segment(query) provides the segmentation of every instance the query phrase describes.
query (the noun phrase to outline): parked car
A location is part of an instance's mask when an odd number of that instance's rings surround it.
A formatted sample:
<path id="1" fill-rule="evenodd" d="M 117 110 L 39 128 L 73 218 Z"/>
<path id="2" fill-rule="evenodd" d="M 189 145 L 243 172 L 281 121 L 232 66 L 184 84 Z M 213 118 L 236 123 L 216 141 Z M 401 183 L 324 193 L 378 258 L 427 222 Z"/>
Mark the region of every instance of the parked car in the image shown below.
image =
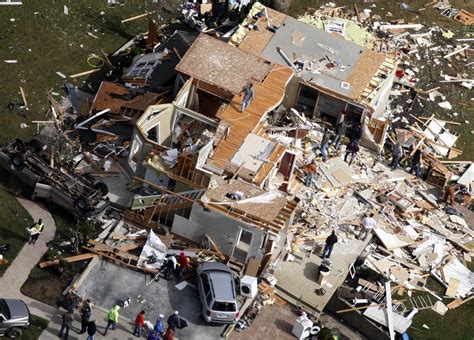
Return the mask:
<path id="1" fill-rule="evenodd" d="M 238 306 L 234 276 L 229 267 L 221 263 L 215 262 L 204 262 L 198 266 L 197 271 L 198 288 L 202 305 L 202 315 L 207 322 L 220 323 L 235 323 L 239 315 L 239 306 Z"/>
<path id="2" fill-rule="evenodd" d="M 85 176 L 76 175 L 73 170 L 65 164 L 54 168 L 50 167 L 47 157 L 45 156 L 48 152 L 39 140 L 35 139 L 29 142 L 23 142 L 19 138 L 4 147 L 0 150 L 0 166 L 18 178 L 33 190 L 33 194 L 32 199 L 41 198 L 47 199 L 69 211 L 79 216 L 92 216 L 96 215 L 102 211 L 109 205 L 109 201 L 107 197 L 108 189 L 105 183 L 99 182 L 95 182 L 91 179 Z"/>
<path id="3" fill-rule="evenodd" d="M 12 338 L 17 338 L 22 335 L 24 330 L 30 326 L 30 314 L 29 310 L 27 306 L 24 302 L 20 300 L 10 299 L 0 299 L 0 336 L 6 336 Z"/>

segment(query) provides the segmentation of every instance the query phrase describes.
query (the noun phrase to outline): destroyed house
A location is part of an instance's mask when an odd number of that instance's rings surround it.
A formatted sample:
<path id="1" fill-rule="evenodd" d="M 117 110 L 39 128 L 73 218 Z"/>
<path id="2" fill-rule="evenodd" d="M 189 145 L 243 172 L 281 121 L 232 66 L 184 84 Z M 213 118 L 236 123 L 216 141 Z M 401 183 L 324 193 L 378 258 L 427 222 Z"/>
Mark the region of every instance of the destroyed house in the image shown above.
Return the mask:
<path id="1" fill-rule="evenodd" d="M 266 7 L 259 3 L 255 3 L 246 19 L 242 23 L 231 38 L 230 43 L 249 53 L 260 56 L 275 63 L 291 67 L 297 74 L 287 88 L 286 97 L 284 103 L 285 107 L 293 107 L 311 118 L 320 118 L 335 124 L 343 111 L 347 112 L 346 120 L 360 122 L 368 127 L 372 135 L 365 138 L 383 146 L 387 126 L 383 114 L 386 108 L 396 69 L 395 61 L 383 54 L 376 52 L 346 40 L 337 32 L 330 33 Z M 371 143 L 366 144 L 369 148 Z"/>
<path id="2" fill-rule="evenodd" d="M 188 32 L 176 30 L 167 40 L 159 44 L 154 48 L 153 53 L 144 54 L 135 57 L 131 66 L 125 72 L 122 78 L 122 81 L 136 86 L 149 88 L 153 90 L 158 90 L 169 83 L 176 74 L 175 67 L 191 45 L 197 36 L 197 32 Z"/>
<path id="3" fill-rule="evenodd" d="M 132 139 L 128 161 L 128 169 L 131 174 L 141 179 L 147 189 L 135 198 L 126 218 L 138 224 L 155 228 L 165 225 L 172 228 L 173 233 L 198 243 L 204 235 L 211 237 L 224 254 L 244 262 L 257 255 L 270 254 L 278 241 L 285 240 L 280 235 L 291 221 L 297 202 L 287 199 L 284 191 L 289 191 L 294 180 L 295 155 L 265 133 L 262 123 L 267 113 L 276 108 L 283 100 L 286 86 L 293 76 L 291 68 L 274 64 L 202 33 L 184 56 L 176 68 L 183 83 L 173 103 L 150 106 L 137 122 Z M 242 97 L 239 93 L 251 82 L 255 87 L 255 99 L 242 114 L 241 109 Z"/>

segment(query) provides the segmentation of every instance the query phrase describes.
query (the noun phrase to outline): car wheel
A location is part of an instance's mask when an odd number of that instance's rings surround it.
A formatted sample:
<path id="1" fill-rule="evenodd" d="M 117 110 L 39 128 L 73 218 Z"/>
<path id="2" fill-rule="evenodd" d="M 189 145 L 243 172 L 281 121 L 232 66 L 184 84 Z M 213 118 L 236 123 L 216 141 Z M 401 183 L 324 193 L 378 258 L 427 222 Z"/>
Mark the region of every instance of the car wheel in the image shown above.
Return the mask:
<path id="1" fill-rule="evenodd" d="M 88 201 L 85 197 L 81 196 L 82 197 L 78 197 L 74 202 L 74 207 L 82 213 L 86 213 L 89 209 L 89 205 Z"/>
<path id="2" fill-rule="evenodd" d="M 12 155 L 10 160 L 11 164 L 15 170 L 21 171 L 23 168 L 25 164 L 25 155 L 22 153 L 16 153 Z"/>
<path id="3" fill-rule="evenodd" d="M 13 338 L 17 338 L 21 336 L 23 331 L 21 330 L 23 329 L 15 327 L 10 329 L 6 333 L 8 337 Z"/>

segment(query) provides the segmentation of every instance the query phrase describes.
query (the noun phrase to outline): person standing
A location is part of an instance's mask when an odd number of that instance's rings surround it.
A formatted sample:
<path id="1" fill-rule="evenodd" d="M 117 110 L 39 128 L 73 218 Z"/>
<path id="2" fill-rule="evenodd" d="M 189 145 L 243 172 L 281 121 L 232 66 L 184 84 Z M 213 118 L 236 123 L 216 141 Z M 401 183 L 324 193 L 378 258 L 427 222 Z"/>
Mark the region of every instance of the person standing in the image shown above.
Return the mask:
<path id="1" fill-rule="evenodd" d="M 151 331 L 147 337 L 147 340 L 159 340 L 159 338 L 156 332 L 157 331 L 152 331 L 152 333 Z"/>
<path id="2" fill-rule="evenodd" d="M 317 172 L 317 165 L 315 160 L 313 159 L 311 162 L 303 167 L 303 170 L 306 175 L 305 180 L 305 185 L 306 187 L 310 187 L 312 183 L 314 176 Z"/>
<path id="3" fill-rule="evenodd" d="M 189 264 L 189 260 L 184 253 L 185 252 L 181 252 L 179 257 L 177 261 L 180 266 L 178 274 L 178 283 L 181 282 Z"/>
<path id="4" fill-rule="evenodd" d="M 104 334 L 103 334 L 105 337 L 109 328 L 110 326 L 112 330 L 115 330 L 116 324 L 117 326 L 119 316 L 119 312 L 120 306 L 116 305 L 111 309 L 109 310 L 108 315 L 108 320 L 107 325 L 104 331 Z"/>
<path id="5" fill-rule="evenodd" d="M 356 154 L 359 152 L 360 148 L 359 143 L 359 139 L 356 138 L 349 143 L 347 147 L 346 152 L 344 159 L 345 162 L 347 162 L 347 159 L 350 158 L 350 161 L 348 162 L 349 166 L 351 165 L 353 161 L 356 157 Z"/>
<path id="6" fill-rule="evenodd" d="M 59 337 L 65 340 L 69 339 L 68 338 L 70 328 L 72 325 L 73 318 L 71 312 L 67 311 L 66 313 L 63 313 L 62 317 L 62 321 L 61 328 L 59 333 Z"/>
<path id="7" fill-rule="evenodd" d="M 174 340 L 174 333 L 175 335 L 174 329 L 170 327 L 167 331 L 163 338 L 163 340 Z"/>
<path id="8" fill-rule="evenodd" d="M 373 217 L 374 217 L 374 213 L 370 213 L 370 215 L 362 219 L 361 224 L 362 229 L 358 237 L 359 240 L 361 240 L 365 241 L 367 237 L 369 237 L 372 231 L 377 225 L 377 224 Z"/>
<path id="9" fill-rule="evenodd" d="M 326 128 L 323 135 L 320 148 L 323 162 L 326 162 L 328 158 L 328 146 L 331 139 L 333 135 L 331 131 L 330 130 Z"/>
<path id="10" fill-rule="evenodd" d="M 414 154 L 412 158 L 411 166 L 410 170 L 410 174 L 413 173 L 414 170 L 416 177 L 420 177 L 421 164 L 422 160 L 422 151 L 419 149 L 417 149 Z"/>
<path id="11" fill-rule="evenodd" d="M 448 204 L 448 200 L 450 201 L 449 204 L 453 206 L 455 205 L 455 197 L 458 190 L 460 190 L 460 186 L 459 185 L 455 183 L 450 185 L 445 188 L 445 192 L 443 200 L 446 204 Z"/>
<path id="12" fill-rule="evenodd" d="M 171 273 L 174 273 L 176 269 L 177 263 L 176 257 L 173 255 L 167 255 L 167 261 L 165 262 L 164 275 L 165 279 L 169 280 L 170 278 Z"/>
<path id="13" fill-rule="evenodd" d="M 332 143 L 332 145 L 334 145 L 335 150 L 338 150 L 341 142 L 346 133 L 347 127 L 347 126 L 344 121 L 342 122 L 337 124 L 336 129 L 336 135 Z"/>
<path id="14" fill-rule="evenodd" d="M 390 166 L 392 170 L 396 170 L 402 157 L 403 157 L 404 152 L 401 143 L 397 142 L 393 147 L 392 152 L 392 161 L 390 165 Z"/>
<path id="15" fill-rule="evenodd" d="M 164 316 L 163 314 L 160 314 L 154 327 L 154 331 L 160 336 L 162 336 L 164 332 L 164 326 L 163 322 Z"/>
<path id="16" fill-rule="evenodd" d="M 80 334 L 82 334 L 86 332 L 87 325 L 91 318 L 92 314 L 92 310 L 90 305 L 90 301 L 89 299 L 85 299 L 83 303 L 80 311 L 81 321 L 81 329 L 79 333 Z"/>
<path id="17" fill-rule="evenodd" d="M 96 325 L 95 320 L 94 320 L 87 322 L 87 333 L 88 335 L 87 340 L 94 340 L 94 337 L 97 331 L 97 329 Z"/>
<path id="18" fill-rule="evenodd" d="M 29 227 L 30 235 L 29 244 L 33 244 L 34 245 L 42 232 L 43 232 L 44 228 L 44 225 L 42 219 L 39 219 L 30 229 Z"/>
<path id="19" fill-rule="evenodd" d="M 168 328 L 172 328 L 174 330 L 181 327 L 181 322 L 178 311 L 175 311 L 174 313 L 170 315 L 167 321 L 168 325 Z"/>
<path id="20" fill-rule="evenodd" d="M 245 112 L 244 111 L 254 99 L 255 93 L 254 88 L 253 90 L 253 85 L 251 82 L 249 85 L 245 87 L 241 94 L 243 93 L 244 95 L 242 103 L 241 112 Z"/>
<path id="21" fill-rule="evenodd" d="M 135 323 L 135 327 L 133 332 L 134 336 L 141 337 L 142 329 L 144 327 L 145 321 L 145 311 L 143 310 L 136 316 Z"/>
<path id="22" fill-rule="evenodd" d="M 330 258 L 334 245 L 335 244 L 339 241 L 338 240 L 335 230 L 333 230 L 330 235 L 326 238 L 324 251 L 323 252 L 323 258 Z"/>

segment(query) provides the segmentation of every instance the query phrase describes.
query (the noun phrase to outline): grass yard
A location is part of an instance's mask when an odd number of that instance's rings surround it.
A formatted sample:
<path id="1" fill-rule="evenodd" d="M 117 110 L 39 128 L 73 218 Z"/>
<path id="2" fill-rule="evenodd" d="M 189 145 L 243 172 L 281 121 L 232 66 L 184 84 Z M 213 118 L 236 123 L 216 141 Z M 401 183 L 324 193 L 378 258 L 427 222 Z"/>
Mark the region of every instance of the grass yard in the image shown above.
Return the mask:
<path id="1" fill-rule="evenodd" d="M 66 80 L 81 87 L 86 78 L 64 79 L 57 75 L 56 71 L 69 75 L 92 69 L 86 61 L 91 54 L 101 55 L 101 49 L 108 53 L 113 52 L 138 33 L 147 31 L 147 17 L 122 24 L 120 20 L 158 9 L 157 4 L 153 4 L 151 0 L 134 0 L 120 1 L 124 4 L 111 8 L 107 8 L 107 1 L 45 0 L 24 0 L 22 6 L 0 6 L 0 21 L 2 28 L 0 35 L 0 71 L 3 81 L 0 91 L 0 122 L 3 132 L 0 136 L 0 145 L 13 138 L 28 138 L 37 130 L 31 120 L 49 120 L 48 112 L 49 106 L 46 94 L 50 89 L 64 96 L 63 85 Z M 22 99 L 19 88 L 21 85 L 25 91 L 28 104 L 28 110 L 20 108 Z M 149 16 L 161 24 L 167 15 L 160 11 Z M 12 111 L 6 107 L 11 101 L 18 104 Z M 18 60 L 17 64 L 7 64 L 2 60 Z M 68 7 L 69 15 L 64 14 L 64 5 Z M 20 124 L 27 124 L 27 128 L 20 128 Z M 87 34 L 92 33 L 97 39 Z"/>
<path id="2" fill-rule="evenodd" d="M 48 324 L 48 321 L 38 317 L 31 315 L 31 324 L 30 326 L 23 334 L 19 339 L 24 340 L 34 340 L 38 339 L 41 334 Z"/>
<path id="3" fill-rule="evenodd" d="M 0 21 L 2 28 L 0 35 L 0 73 L 3 81 L 0 87 L 0 125 L 3 131 L 0 135 L 0 146 L 14 138 L 28 139 L 37 131 L 31 120 L 49 120 L 48 111 L 49 105 L 46 93 L 51 89 L 64 96 L 63 88 L 65 80 L 55 73 L 59 72 L 69 75 L 92 69 L 86 62 L 91 54 L 101 55 L 101 49 L 109 53 L 114 51 L 138 33 L 147 31 L 147 17 L 121 24 L 120 20 L 158 9 L 152 0 L 133 0 L 121 1 L 125 4 L 108 9 L 107 1 L 45 0 L 24 0 L 22 6 L 0 6 Z M 9 242 L 12 249 L 5 255 L 11 263 L 29 237 L 24 229 L 33 223 L 30 217 L 22 208 L 8 189 L 9 175 L 1 172 L 0 193 L 0 243 Z M 22 101 L 19 86 L 25 90 L 29 109 L 20 108 Z M 160 19 L 162 15 L 168 19 L 170 14 L 159 12 L 149 16 L 161 24 L 164 19 Z M 66 79 L 81 88 L 86 78 Z M 3 60 L 18 60 L 17 64 L 7 64 Z M 14 109 L 6 108 L 11 101 L 16 104 Z M 7 266 L 0 266 L 0 276 L 5 270 Z M 65 4 L 69 10 L 69 15 L 64 14 Z M 86 35 L 88 31 L 99 39 Z M 27 128 L 20 128 L 20 124 L 27 124 Z"/>
<path id="4" fill-rule="evenodd" d="M 31 216 L 23 209 L 9 189 L 8 174 L 0 170 L 0 178 L 3 178 L 0 182 L 0 244 L 7 243 L 10 245 L 10 249 L 5 253 L 4 257 L 11 263 L 12 261 L 20 251 L 25 243 L 28 241 L 29 236 L 25 228 L 31 226 L 33 223 Z M 0 275 L 1 277 L 9 265 L 0 265 Z"/>

